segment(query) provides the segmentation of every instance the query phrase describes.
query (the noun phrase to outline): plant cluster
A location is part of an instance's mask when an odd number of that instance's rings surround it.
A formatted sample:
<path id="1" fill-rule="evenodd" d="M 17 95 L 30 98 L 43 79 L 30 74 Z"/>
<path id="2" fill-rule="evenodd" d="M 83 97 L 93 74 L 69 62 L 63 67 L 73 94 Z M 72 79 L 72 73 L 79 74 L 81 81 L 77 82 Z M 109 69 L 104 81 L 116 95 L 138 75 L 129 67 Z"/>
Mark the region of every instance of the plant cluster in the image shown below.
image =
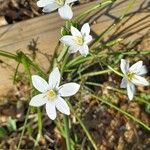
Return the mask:
<path id="1" fill-rule="evenodd" d="M 134 100 L 141 102 L 149 106 L 149 102 L 135 95 L 135 85 L 140 86 L 149 86 L 149 82 L 143 77 L 147 72 L 146 67 L 141 60 L 136 62 L 130 68 L 128 58 L 124 59 L 125 56 L 130 56 L 150 54 L 148 51 L 144 52 L 138 52 L 135 50 L 130 50 L 128 51 L 124 50 L 121 52 L 113 52 L 106 50 L 108 47 L 112 47 L 116 45 L 122 41 L 120 38 L 114 39 L 108 42 L 104 45 L 99 44 L 102 37 L 94 39 L 90 33 L 90 27 L 89 23 L 84 23 L 80 30 L 78 24 L 86 15 L 87 15 L 91 12 L 100 8 L 105 7 L 115 2 L 115 0 L 108 0 L 104 1 L 79 15 L 74 19 L 72 19 L 73 15 L 73 12 L 71 8 L 71 4 L 77 0 L 39 0 L 36 5 L 43 8 L 43 12 L 51 12 L 57 9 L 59 14 L 61 18 L 66 19 L 66 24 L 61 30 L 61 37 L 58 43 L 63 45 L 63 48 L 61 52 L 56 51 L 56 55 L 54 55 L 53 61 L 51 65 L 52 70 L 50 74 L 47 82 L 42 78 L 47 78 L 47 74 L 36 64 L 29 59 L 24 53 L 20 52 L 15 55 L 0 50 L 0 54 L 6 57 L 16 60 L 18 63 L 18 68 L 20 64 L 23 64 L 25 68 L 29 75 L 29 79 L 32 83 L 35 89 L 39 91 L 40 94 L 36 91 L 29 104 L 30 106 L 39 107 L 45 104 L 46 111 L 49 118 L 53 120 L 56 118 L 56 109 L 64 114 L 64 128 L 67 150 L 73 149 L 72 146 L 69 133 L 69 124 L 68 120 L 69 118 L 65 115 L 70 115 L 70 109 L 73 114 L 75 114 L 75 110 L 74 110 L 72 105 L 66 97 L 69 97 L 77 93 L 83 92 L 83 89 L 88 92 L 89 95 L 99 101 L 115 109 L 126 116 L 133 120 L 150 131 L 150 127 L 129 113 L 123 110 L 117 106 L 113 104 L 110 100 L 103 96 L 102 97 L 90 89 L 89 86 L 103 87 L 105 86 L 97 82 L 88 82 L 87 80 L 89 77 L 102 76 L 105 74 L 115 73 L 115 75 L 122 77 L 120 88 L 126 88 L 129 101 Z M 98 150 L 97 146 L 95 142 L 78 115 L 76 115 L 77 120 L 79 121 L 88 138 L 95 149 Z M 38 107 L 38 120 L 39 130 L 37 140 L 37 142 L 42 135 L 42 118 L 41 111 Z M 101 68 L 101 70 L 93 70 L 87 73 L 87 70 L 93 65 L 98 64 Z M 108 86 L 108 89 L 121 93 L 126 94 L 126 92 L 118 89 L 117 84 L 116 87 Z M 19 150 L 24 132 L 28 117 L 29 109 L 28 110 L 27 115 L 22 133 L 18 147 Z M 67 73 L 69 77 L 69 83 L 63 83 L 62 85 L 63 80 L 60 79 L 65 79 L 66 73 Z M 30 68 L 31 66 L 39 75 L 31 75 Z M 122 73 L 119 72 L 118 66 L 119 62 Z M 126 15 L 124 15 L 119 18 L 122 18 Z"/>

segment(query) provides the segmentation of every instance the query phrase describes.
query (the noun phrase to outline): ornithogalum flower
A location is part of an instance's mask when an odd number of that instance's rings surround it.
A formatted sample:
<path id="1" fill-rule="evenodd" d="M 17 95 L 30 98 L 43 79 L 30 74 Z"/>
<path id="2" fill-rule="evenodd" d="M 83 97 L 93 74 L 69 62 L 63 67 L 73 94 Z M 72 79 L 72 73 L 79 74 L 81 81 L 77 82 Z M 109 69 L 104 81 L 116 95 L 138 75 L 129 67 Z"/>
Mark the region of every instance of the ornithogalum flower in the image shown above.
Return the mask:
<path id="1" fill-rule="evenodd" d="M 70 8 L 69 4 L 74 2 L 78 0 L 40 0 L 37 2 L 37 6 L 39 7 L 43 7 L 43 12 L 51 12 L 57 9 L 58 9 L 58 12 L 61 17 L 61 18 L 69 20 L 70 19 L 73 17 L 73 13 L 71 7 Z"/>
<path id="2" fill-rule="evenodd" d="M 121 62 L 120 67 L 124 75 L 124 76 L 121 83 L 120 87 L 123 88 L 127 88 L 127 94 L 129 98 L 129 100 L 132 100 L 134 96 L 135 92 L 135 85 L 142 86 L 148 86 L 149 84 L 149 82 L 143 77 L 141 77 L 147 73 L 147 71 L 146 67 L 147 66 L 143 65 L 143 61 L 139 61 L 131 66 L 130 68 L 129 65 L 129 61 L 127 61 L 123 59 L 121 59 Z"/>
<path id="3" fill-rule="evenodd" d="M 68 52 L 71 53 L 76 53 L 78 51 L 80 52 L 82 56 L 88 56 L 86 55 L 90 52 L 89 51 L 88 43 L 91 42 L 92 38 L 92 36 L 90 34 L 90 27 L 88 23 L 85 23 L 82 27 L 80 32 L 77 28 L 76 28 L 72 26 L 71 27 L 71 34 L 73 35 L 69 35 L 63 36 L 60 40 L 60 41 L 68 46 L 69 46 Z"/>
<path id="4" fill-rule="evenodd" d="M 70 110 L 66 102 L 62 97 L 68 97 L 73 95 L 76 94 L 80 87 L 80 85 L 72 82 L 71 83 L 67 83 L 63 85 L 59 86 L 61 77 L 60 74 L 59 70 L 60 69 L 56 68 L 50 73 L 48 83 L 42 78 L 41 77 L 37 75 L 33 75 L 32 77 L 32 81 L 33 85 L 41 94 L 39 94 L 33 97 L 30 102 L 29 105 L 36 107 L 37 107 L 41 106 L 45 104 L 46 106 L 46 111 L 50 119 L 54 120 L 56 117 L 56 108 L 61 112 L 67 115 L 71 114 L 70 113 Z"/>

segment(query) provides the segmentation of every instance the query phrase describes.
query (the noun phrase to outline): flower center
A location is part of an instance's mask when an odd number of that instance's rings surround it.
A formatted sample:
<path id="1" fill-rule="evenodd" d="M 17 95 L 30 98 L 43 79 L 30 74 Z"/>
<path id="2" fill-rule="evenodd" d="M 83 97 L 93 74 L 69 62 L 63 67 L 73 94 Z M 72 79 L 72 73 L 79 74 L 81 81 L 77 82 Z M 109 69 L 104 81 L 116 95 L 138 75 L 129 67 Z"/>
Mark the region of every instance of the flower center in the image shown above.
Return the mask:
<path id="1" fill-rule="evenodd" d="M 83 45 L 84 41 L 83 37 L 81 36 L 76 36 L 74 39 L 75 43 L 78 45 Z"/>
<path id="2" fill-rule="evenodd" d="M 135 73 L 129 72 L 127 73 L 127 77 L 130 81 L 131 80 L 134 78 Z"/>
<path id="3" fill-rule="evenodd" d="M 48 91 L 47 90 L 47 94 L 48 98 L 52 99 L 56 97 L 57 95 L 56 91 L 55 91 L 51 89 Z"/>
<path id="4" fill-rule="evenodd" d="M 65 1 L 66 0 L 55 0 L 56 3 L 61 6 L 64 5 Z"/>

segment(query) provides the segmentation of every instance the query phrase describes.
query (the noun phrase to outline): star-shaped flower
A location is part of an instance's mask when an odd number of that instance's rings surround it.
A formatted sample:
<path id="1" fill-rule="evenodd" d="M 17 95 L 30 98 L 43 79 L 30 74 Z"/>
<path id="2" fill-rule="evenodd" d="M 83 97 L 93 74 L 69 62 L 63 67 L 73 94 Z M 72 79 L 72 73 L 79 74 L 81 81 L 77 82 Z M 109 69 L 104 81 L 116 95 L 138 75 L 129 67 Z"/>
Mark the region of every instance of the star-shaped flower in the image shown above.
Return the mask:
<path id="1" fill-rule="evenodd" d="M 60 40 L 61 42 L 69 46 L 68 52 L 71 53 L 76 53 L 78 51 L 80 52 L 82 56 L 88 56 L 86 55 L 90 52 L 89 51 L 88 43 L 91 42 L 92 38 L 92 36 L 90 34 L 90 27 L 88 23 L 86 23 L 82 26 L 81 31 L 80 31 L 76 28 L 72 26 L 71 27 L 71 34 L 73 35 L 69 35 L 63 36 Z"/>
<path id="2" fill-rule="evenodd" d="M 32 77 L 32 81 L 33 85 L 41 94 L 39 94 L 33 97 L 30 102 L 29 105 L 36 107 L 42 106 L 42 105 L 46 104 L 46 111 L 50 119 L 54 120 L 56 117 L 56 108 L 61 112 L 67 115 L 71 114 L 70 113 L 70 110 L 66 102 L 62 97 L 68 97 L 73 95 L 77 93 L 80 87 L 80 85 L 72 82 L 59 86 L 61 77 L 60 74 L 59 70 L 60 69 L 56 68 L 50 73 L 48 83 L 42 78 L 41 77 L 37 75 L 33 75 Z"/>
<path id="3" fill-rule="evenodd" d="M 43 10 L 43 12 L 51 12 L 57 9 L 58 9 L 58 12 L 61 17 L 61 18 L 69 20 L 70 19 L 73 17 L 73 13 L 71 7 L 70 8 L 69 4 L 74 2 L 78 0 L 40 0 L 37 2 L 37 6 L 40 7 L 44 7 Z"/>
<path id="4" fill-rule="evenodd" d="M 123 88 L 127 88 L 127 93 L 130 101 L 131 100 L 132 100 L 135 93 L 135 85 L 144 86 L 148 86 L 149 84 L 149 82 L 143 77 L 141 77 L 147 73 L 147 70 L 145 65 L 143 65 L 143 61 L 139 61 L 131 66 L 130 68 L 129 66 L 129 62 L 123 59 L 121 59 L 121 62 L 120 67 L 124 75 L 124 76 L 121 83 L 120 87 Z"/>

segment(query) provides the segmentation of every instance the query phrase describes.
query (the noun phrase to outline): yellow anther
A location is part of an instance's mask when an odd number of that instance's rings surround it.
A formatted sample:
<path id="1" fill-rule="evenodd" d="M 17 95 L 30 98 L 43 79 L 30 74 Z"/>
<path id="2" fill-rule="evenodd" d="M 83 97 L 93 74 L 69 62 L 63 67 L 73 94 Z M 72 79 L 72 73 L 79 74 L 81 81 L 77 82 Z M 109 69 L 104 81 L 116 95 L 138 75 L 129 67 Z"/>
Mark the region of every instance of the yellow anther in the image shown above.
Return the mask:
<path id="1" fill-rule="evenodd" d="M 61 6 L 64 5 L 65 1 L 66 0 L 55 0 L 56 3 Z"/>
<path id="2" fill-rule="evenodd" d="M 83 45 L 84 42 L 83 37 L 79 36 L 76 36 L 74 39 L 75 43 L 78 45 Z"/>
<path id="3" fill-rule="evenodd" d="M 51 91 L 50 89 L 47 93 L 47 96 L 50 98 L 55 98 L 57 94 L 56 93 L 55 91 L 51 89 Z"/>
<path id="4" fill-rule="evenodd" d="M 127 77 L 130 81 L 131 80 L 134 78 L 135 73 L 129 72 L 127 73 Z"/>

